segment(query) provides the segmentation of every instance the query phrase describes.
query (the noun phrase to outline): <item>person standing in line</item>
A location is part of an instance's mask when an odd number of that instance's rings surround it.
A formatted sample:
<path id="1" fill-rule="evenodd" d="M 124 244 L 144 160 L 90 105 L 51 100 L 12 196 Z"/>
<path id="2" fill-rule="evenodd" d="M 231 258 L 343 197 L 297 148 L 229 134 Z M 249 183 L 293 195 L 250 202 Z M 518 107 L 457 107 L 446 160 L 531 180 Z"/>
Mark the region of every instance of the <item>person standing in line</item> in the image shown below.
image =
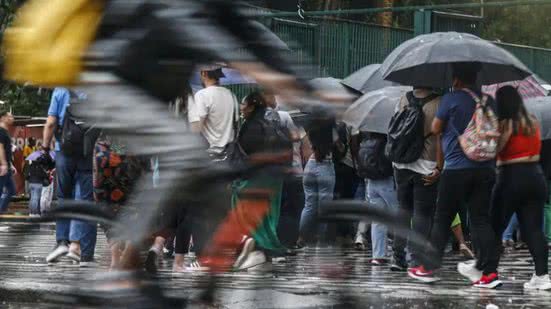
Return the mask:
<path id="1" fill-rule="evenodd" d="M 263 92 L 262 94 L 267 105 L 267 107 L 277 112 L 280 120 L 280 124 L 289 132 L 290 137 L 293 142 L 293 157 L 291 170 L 285 177 L 283 184 L 280 220 L 278 226 L 278 235 L 283 245 L 288 248 L 293 248 L 296 244 L 299 234 L 300 215 L 304 205 L 303 174 L 302 145 L 307 138 L 305 130 L 302 127 L 296 126 L 289 112 L 278 109 L 278 103 L 275 96 L 271 93 Z"/>
<path id="2" fill-rule="evenodd" d="M 473 282 L 473 286 L 483 288 L 495 288 L 502 284 L 497 274 L 497 247 L 495 235 L 489 214 L 491 195 L 495 180 L 495 160 L 479 161 L 470 160 L 465 153 L 459 142 L 459 137 L 469 125 L 479 103 L 495 111 L 493 99 L 486 96 L 481 99 L 482 95 L 481 90 L 475 86 L 480 66 L 476 64 L 466 63 L 458 63 L 453 65 L 453 91 L 443 96 L 435 118 L 432 125 L 432 134 L 442 136 L 441 141 L 445 160 L 443 172 L 440 177 L 436 207 L 432 228 L 429 239 L 435 251 L 422 255 L 420 266 L 408 269 L 408 274 L 411 278 L 428 283 L 440 280 L 436 275 L 434 271 L 440 268 L 445 247 L 449 238 L 449 231 L 452 221 L 463 205 L 468 205 L 469 214 L 471 225 L 471 231 L 475 246 L 478 250 L 476 263 L 458 264 L 458 272 Z M 472 279 L 480 274 L 477 280 Z"/>
<path id="3" fill-rule="evenodd" d="M 53 91 L 48 112 L 48 117 L 43 132 L 43 139 L 42 150 L 45 155 L 49 155 L 51 141 L 56 134 L 55 148 L 56 154 L 57 201 L 70 200 L 93 201 L 93 161 L 92 154 L 83 156 L 76 155 L 72 156 L 67 154 L 62 150 L 59 142 L 68 108 L 70 104 L 71 94 L 69 89 L 58 87 Z M 94 261 L 94 255 L 97 233 L 97 224 L 78 220 L 60 219 L 56 223 L 56 247 L 46 258 L 47 263 L 54 263 L 64 256 L 84 267 L 90 266 Z"/>
<path id="4" fill-rule="evenodd" d="M 514 87 L 506 86 L 499 89 L 496 95 L 498 115 L 501 129 L 500 150 L 497 163 L 498 169 L 496 185 L 494 189 L 491 215 L 498 243 L 512 215 L 516 212 L 521 231 L 534 261 L 535 267 L 535 272 L 530 281 L 524 284 L 524 290 L 551 290 L 551 281 L 548 274 L 548 248 L 542 228 L 543 224 L 543 212 L 547 197 L 546 179 L 540 164 L 541 142 L 541 136 L 539 124 L 535 118 L 528 114 L 520 95 Z"/>
<path id="5" fill-rule="evenodd" d="M 0 213 L 6 212 L 12 197 L 16 192 L 13 176 L 16 172 L 16 170 L 13 164 L 12 140 L 8 129 L 13 125 L 14 119 L 13 115 L 9 112 L 5 110 L 0 110 L 0 191 L 2 194 L 0 200 Z"/>
<path id="6" fill-rule="evenodd" d="M 301 214 L 299 230 L 299 238 L 297 242 L 297 247 L 301 247 L 314 244 L 318 241 L 322 242 L 326 240 L 327 236 L 327 223 L 320 223 L 317 217 L 319 207 L 321 202 L 333 200 L 335 184 L 335 171 L 331 152 L 333 148 L 334 140 L 333 130 L 335 125 L 334 120 L 315 121 L 307 131 L 313 153 L 309 158 L 304 170 L 303 183 L 305 198 L 305 204 Z"/>
<path id="7" fill-rule="evenodd" d="M 393 162 L 394 174 L 397 185 L 397 192 L 400 208 L 405 214 L 402 224 L 407 225 L 411 221 L 412 230 L 420 235 L 428 236 L 431 228 L 438 190 L 438 182 L 443 166 L 443 157 L 437 135 L 431 134 L 431 126 L 440 105 L 441 97 L 428 88 L 416 88 L 401 99 L 398 108 L 403 109 L 409 104 L 422 104 L 421 108 L 424 115 L 424 121 L 423 130 L 417 132 L 424 138 L 424 147 L 418 160 L 404 164 Z M 393 260 L 390 267 L 392 271 L 405 271 L 407 267 L 405 250 L 407 238 L 396 234 L 393 246 Z M 411 256 L 410 266 L 418 266 L 418 258 L 422 249 L 417 246 L 409 245 Z"/>
<path id="8" fill-rule="evenodd" d="M 226 146 L 234 140 L 235 136 L 235 127 L 237 120 L 237 114 L 238 102 L 234 94 L 227 88 L 220 86 L 220 78 L 224 77 L 223 71 L 220 68 L 212 70 L 205 70 L 201 71 L 201 80 L 205 88 L 198 91 L 194 97 L 194 103 L 191 107 L 188 115 L 192 130 L 200 132 L 207 141 L 209 145 L 208 153 L 213 158 L 223 158 Z"/>

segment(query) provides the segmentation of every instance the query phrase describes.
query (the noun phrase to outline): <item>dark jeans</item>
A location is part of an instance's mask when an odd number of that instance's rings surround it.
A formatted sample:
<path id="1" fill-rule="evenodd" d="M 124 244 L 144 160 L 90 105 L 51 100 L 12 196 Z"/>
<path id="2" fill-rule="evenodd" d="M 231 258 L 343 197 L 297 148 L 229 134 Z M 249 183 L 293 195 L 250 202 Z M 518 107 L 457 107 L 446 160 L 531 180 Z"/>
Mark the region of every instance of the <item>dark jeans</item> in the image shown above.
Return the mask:
<path id="1" fill-rule="evenodd" d="M 282 197 L 282 202 L 279 222 L 278 227 L 278 235 L 282 244 L 287 247 L 291 247 L 295 245 L 298 239 L 299 233 L 300 216 L 304 205 L 304 190 L 301 176 L 290 175 L 284 179 Z"/>
<path id="2" fill-rule="evenodd" d="M 78 200 L 93 201 L 92 158 L 74 158 L 66 156 L 59 150 L 56 154 L 57 196 L 61 205 L 64 199 L 73 200 Z M 93 259 L 96 244 L 97 230 L 97 223 L 78 220 L 61 219 L 56 222 L 56 242 L 79 241 L 81 246 L 81 260 L 86 261 Z"/>
<path id="3" fill-rule="evenodd" d="M 546 181 L 541 166 L 537 163 L 529 163 L 525 164 L 514 164 L 500 167 L 498 171 L 496 185 L 494 189 L 492 202 L 491 217 L 493 221 L 493 226 L 496 232 L 496 242 L 501 242 L 501 236 L 506 228 L 513 214 L 516 213 L 519 221 L 521 233 L 530 251 L 535 263 L 536 275 L 540 276 L 548 273 L 548 248 L 542 228 L 543 222 L 543 212 L 547 197 Z"/>
<path id="4" fill-rule="evenodd" d="M 197 255 L 201 254 L 212 232 L 209 224 L 200 211 L 196 211 L 191 208 L 185 207 L 178 205 L 174 205 L 164 209 L 165 213 L 162 218 L 163 222 L 163 229 L 155 234 L 168 240 L 175 236 L 174 252 L 177 254 L 184 254 L 188 253 L 190 246 L 190 238 L 193 237 L 193 250 Z"/>
<path id="5" fill-rule="evenodd" d="M 352 200 L 355 198 L 356 192 L 362 180 L 357 174 L 355 169 L 343 163 L 335 163 L 335 172 L 336 178 L 334 198 L 336 200 Z M 356 231 L 354 223 L 343 221 L 339 221 L 328 224 L 328 229 L 329 239 L 333 240 L 338 237 L 354 236 Z"/>
<path id="6" fill-rule="evenodd" d="M 440 268 L 445 247 L 449 238 L 450 226 L 454 218 L 463 205 L 467 205 L 471 224 L 472 239 L 479 251 L 477 253 L 477 269 L 482 270 L 484 274 L 489 274 L 497 271 L 497 244 L 489 213 L 491 201 L 491 195 L 495 179 L 495 170 L 491 168 L 476 169 L 444 170 L 439 183 L 437 202 L 433 225 L 430 236 L 430 241 L 437 251 L 424 257 L 423 265 L 429 270 Z"/>
<path id="7" fill-rule="evenodd" d="M 0 213 L 3 213 L 7 211 L 10 202 L 12 197 L 16 194 L 16 190 L 12 172 L 10 171 L 5 175 L 0 177 L 0 195 L 1 193 L 0 202 Z M 4 188 L 6 189 L 4 193 Z"/>
<path id="8" fill-rule="evenodd" d="M 400 211 L 402 215 L 400 224 L 406 226 L 411 224 L 413 231 L 428 238 L 431 230 L 433 216 L 437 198 L 438 188 L 437 183 L 426 187 L 422 179 L 423 175 L 407 169 L 395 169 L 395 179 L 397 186 L 397 194 L 399 203 Z M 407 239 L 406 235 L 399 235 L 395 234 L 393 248 L 395 260 L 400 263 L 405 263 L 406 256 L 405 249 Z M 419 262 L 419 256 L 423 254 L 422 249 L 418 245 L 410 244 L 408 245 L 411 255 L 410 266 L 418 266 Z"/>

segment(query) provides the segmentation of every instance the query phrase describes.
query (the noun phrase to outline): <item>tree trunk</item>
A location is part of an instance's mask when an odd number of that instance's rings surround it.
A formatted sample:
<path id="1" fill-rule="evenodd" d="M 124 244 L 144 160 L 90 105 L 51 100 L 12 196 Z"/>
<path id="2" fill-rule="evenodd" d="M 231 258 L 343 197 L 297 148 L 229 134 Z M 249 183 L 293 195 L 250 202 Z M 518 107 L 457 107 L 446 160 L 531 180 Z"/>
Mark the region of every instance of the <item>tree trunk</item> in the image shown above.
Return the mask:
<path id="1" fill-rule="evenodd" d="M 384 12 L 379 14 L 378 19 L 378 23 L 384 26 L 389 27 L 393 26 L 393 14 L 390 10 L 389 12 Z M 379 7 L 393 7 L 395 1 L 393 0 L 383 0 L 379 1 Z"/>

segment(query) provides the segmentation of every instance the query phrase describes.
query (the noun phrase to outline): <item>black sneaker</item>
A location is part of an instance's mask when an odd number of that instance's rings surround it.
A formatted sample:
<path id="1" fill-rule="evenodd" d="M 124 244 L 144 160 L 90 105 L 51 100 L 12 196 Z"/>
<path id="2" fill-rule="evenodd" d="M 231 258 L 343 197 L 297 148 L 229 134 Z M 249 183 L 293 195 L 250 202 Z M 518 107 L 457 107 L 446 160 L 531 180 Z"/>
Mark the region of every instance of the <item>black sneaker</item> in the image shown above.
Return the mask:
<path id="1" fill-rule="evenodd" d="M 157 272 L 157 263 L 158 255 L 155 251 L 151 250 L 150 250 L 147 255 L 144 265 L 146 271 L 151 274 L 156 274 Z"/>
<path id="2" fill-rule="evenodd" d="M 405 262 L 392 259 L 390 266 L 390 270 L 392 271 L 399 272 L 403 272 L 407 270 L 408 266 Z"/>

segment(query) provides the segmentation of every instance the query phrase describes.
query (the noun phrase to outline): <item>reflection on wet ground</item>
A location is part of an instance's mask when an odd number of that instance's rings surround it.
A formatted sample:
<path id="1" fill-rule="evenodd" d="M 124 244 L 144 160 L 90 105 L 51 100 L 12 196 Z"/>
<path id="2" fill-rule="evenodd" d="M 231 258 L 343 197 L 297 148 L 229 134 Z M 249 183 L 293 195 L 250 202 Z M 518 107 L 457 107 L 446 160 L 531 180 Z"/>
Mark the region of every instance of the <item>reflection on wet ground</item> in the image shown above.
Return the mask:
<path id="1" fill-rule="evenodd" d="M 442 274 L 444 281 L 434 285 L 426 285 L 410 281 L 404 273 L 391 272 L 385 267 L 369 265 L 369 251 L 359 252 L 352 249 L 326 248 L 308 248 L 294 257 L 290 257 L 286 263 L 275 264 L 271 273 L 231 273 L 220 276 L 214 308 L 445 308 L 486 308 L 488 304 L 494 304 L 501 308 L 551 308 L 551 292 L 525 293 L 521 284 L 529 279 L 533 270 L 531 258 L 526 250 L 508 251 L 502 261 L 500 273 L 505 285 L 497 290 L 482 290 L 473 288 L 455 272 L 457 262 L 461 261 L 461 257 L 450 254 L 446 258 Z M 50 224 L 36 225 L 30 229 L 23 223 L 3 223 L 0 232 L 0 296 L 2 308 L 64 308 L 58 304 L 50 303 L 51 296 L 78 288 L 90 287 L 94 278 L 102 277 L 106 271 L 109 257 L 103 232 L 98 236 L 97 257 L 99 267 L 85 269 L 66 263 L 48 267 L 44 258 L 54 244 L 54 226 Z M 172 260 L 164 260 L 159 275 L 166 294 L 173 297 L 196 300 L 209 281 L 205 275 L 188 273 L 174 275 L 171 271 Z M 194 300 L 188 307 L 193 308 L 205 308 Z"/>

